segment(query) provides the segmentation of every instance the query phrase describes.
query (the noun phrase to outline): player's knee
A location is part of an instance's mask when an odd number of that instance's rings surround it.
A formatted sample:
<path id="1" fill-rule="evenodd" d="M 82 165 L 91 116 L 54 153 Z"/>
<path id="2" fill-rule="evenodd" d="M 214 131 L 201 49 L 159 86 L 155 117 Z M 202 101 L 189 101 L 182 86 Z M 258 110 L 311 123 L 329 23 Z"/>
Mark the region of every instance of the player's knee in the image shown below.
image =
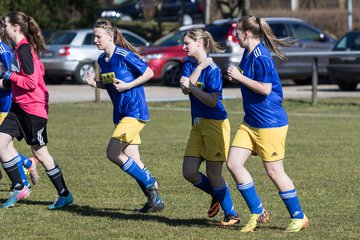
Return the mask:
<path id="1" fill-rule="evenodd" d="M 192 183 L 193 183 L 197 182 L 198 174 L 198 172 L 191 171 L 187 170 L 183 170 L 183 177 L 188 181 Z"/>

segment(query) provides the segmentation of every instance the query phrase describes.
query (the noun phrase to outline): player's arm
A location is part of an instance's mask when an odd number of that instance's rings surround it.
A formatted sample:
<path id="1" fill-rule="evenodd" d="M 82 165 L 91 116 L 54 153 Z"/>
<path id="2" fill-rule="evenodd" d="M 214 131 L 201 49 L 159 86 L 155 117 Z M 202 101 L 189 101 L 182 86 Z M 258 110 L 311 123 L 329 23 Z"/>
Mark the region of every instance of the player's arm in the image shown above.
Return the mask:
<path id="1" fill-rule="evenodd" d="M 244 85 L 253 91 L 259 94 L 267 96 L 271 93 L 272 88 L 272 84 L 270 83 L 265 83 L 251 79 L 244 75 L 240 73 L 240 72 L 237 67 L 233 66 L 231 66 L 230 68 L 229 66 L 228 72 L 229 76 L 233 79 L 236 80 Z"/>
<path id="2" fill-rule="evenodd" d="M 255 59 L 254 66 L 255 71 L 254 75 L 254 79 L 249 78 L 239 71 L 238 67 L 232 66 L 228 68 L 228 75 L 233 79 L 241 83 L 253 91 L 259 94 L 267 96 L 271 93 L 272 88 L 272 84 L 270 80 L 272 71 L 274 67 L 272 60 L 265 56 L 263 57 L 261 56 Z"/>
<path id="3" fill-rule="evenodd" d="M 126 83 L 120 80 L 119 82 L 119 80 L 114 83 L 115 88 L 119 91 L 129 90 L 130 89 L 143 84 L 150 80 L 153 76 L 154 74 L 152 70 L 148 67 L 147 67 L 144 73 L 134 80 L 134 81 Z"/>
<path id="4" fill-rule="evenodd" d="M 192 94 L 204 104 L 210 107 L 215 107 L 217 104 L 219 97 L 220 94 L 218 93 L 209 93 L 205 92 L 199 88 L 194 85 L 191 84 L 190 89 L 189 87 L 189 92 Z"/>

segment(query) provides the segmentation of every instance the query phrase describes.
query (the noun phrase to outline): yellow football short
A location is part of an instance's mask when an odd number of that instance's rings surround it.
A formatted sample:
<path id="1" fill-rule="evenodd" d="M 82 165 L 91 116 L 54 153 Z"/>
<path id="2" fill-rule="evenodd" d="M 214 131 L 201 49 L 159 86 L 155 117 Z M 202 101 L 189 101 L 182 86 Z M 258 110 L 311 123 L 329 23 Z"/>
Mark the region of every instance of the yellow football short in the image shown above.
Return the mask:
<path id="1" fill-rule="evenodd" d="M 1 112 L 0 115 L 0 126 L 8 114 L 7 112 Z"/>
<path id="2" fill-rule="evenodd" d="M 140 135 L 139 135 L 141 131 L 145 125 L 145 122 L 134 118 L 129 117 L 125 117 L 117 124 L 112 136 L 112 138 L 119 140 L 123 142 L 140 145 L 141 143 Z"/>
<path id="3" fill-rule="evenodd" d="M 196 118 L 194 121 L 188 141 L 185 152 L 184 156 L 189 157 L 201 157 L 206 160 L 211 161 L 226 161 L 228 154 L 230 139 L 230 124 L 228 119 L 222 120 L 216 120 L 200 118 Z"/>
<path id="4" fill-rule="evenodd" d="M 275 128 L 254 128 L 250 126 L 243 122 L 239 127 L 237 131 L 233 141 L 231 145 L 233 147 L 238 147 L 247 149 L 252 150 L 253 154 L 258 155 L 265 161 L 275 161 L 283 159 L 285 156 L 285 144 L 288 128 L 288 126 L 286 126 Z"/>

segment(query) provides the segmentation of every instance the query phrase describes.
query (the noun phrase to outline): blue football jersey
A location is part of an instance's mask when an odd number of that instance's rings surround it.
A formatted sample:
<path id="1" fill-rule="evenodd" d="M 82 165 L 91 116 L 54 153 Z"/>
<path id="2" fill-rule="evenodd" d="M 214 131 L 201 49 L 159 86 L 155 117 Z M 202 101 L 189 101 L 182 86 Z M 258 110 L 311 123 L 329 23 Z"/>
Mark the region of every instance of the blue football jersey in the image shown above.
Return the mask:
<path id="1" fill-rule="evenodd" d="M 107 90 L 113 104 L 113 118 L 114 124 L 118 124 L 121 119 L 125 117 L 132 117 L 144 121 L 149 121 L 149 113 L 145 97 L 144 88 L 142 85 L 132 88 L 126 91 L 120 92 L 117 91 L 113 84 L 104 84 Z M 117 79 L 128 83 L 133 81 L 144 73 L 148 66 L 148 65 L 135 54 L 129 50 L 116 46 L 114 53 L 112 55 L 108 61 L 105 61 L 105 53 L 102 53 L 99 57 L 98 61 L 100 68 L 100 74 L 113 73 Z"/>
<path id="2" fill-rule="evenodd" d="M 3 66 L 4 69 L 9 70 L 11 66 L 13 55 L 10 47 L 4 43 L 5 42 L 0 41 L 0 62 Z M 9 112 L 11 107 L 12 98 L 11 89 L 6 90 L 4 89 L 0 89 L 0 112 Z"/>
<path id="3" fill-rule="evenodd" d="M 243 100 L 243 106 L 245 114 L 244 121 L 251 126 L 257 128 L 271 128 L 284 126 L 288 124 L 288 121 L 286 112 L 282 105 L 283 97 L 281 83 L 274 62 L 268 49 L 260 42 L 250 54 L 246 48 L 239 66 L 242 71 L 243 69 L 243 74 L 249 78 L 260 82 L 273 84 L 270 94 L 267 96 L 256 93 L 242 84 L 240 84 Z"/>
<path id="4" fill-rule="evenodd" d="M 197 117 L 202 117 L 202 118 L 218 120 L 222 120 L 227 118 L 227 114 L 224 107 L 222 103 L 222 77 L 220 68 L 213 62 L 206 68 L 202 71 L 200 76 L 195 86 L 199 88 L 203 91 L 209 93 L 219 93 L 218 102 L 214 108 L 208 106 L 204 104 L 190 93 L 189 96 L 191 104 L 191 110 L 192 120 Z M 184 60 L 181 76 L 190 77 L 192 73 L 198 65 L 197 61 L 191 57 L 186 57 Z"/>

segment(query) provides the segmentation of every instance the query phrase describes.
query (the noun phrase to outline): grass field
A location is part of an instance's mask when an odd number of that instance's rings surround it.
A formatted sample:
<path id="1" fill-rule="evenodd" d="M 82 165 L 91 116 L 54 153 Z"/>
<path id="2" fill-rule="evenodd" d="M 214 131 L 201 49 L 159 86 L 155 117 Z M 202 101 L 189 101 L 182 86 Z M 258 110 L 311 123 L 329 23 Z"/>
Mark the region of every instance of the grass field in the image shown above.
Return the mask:
<path id="1" fill-rule="evenodd" d="M 41 183 L 33 187 L 32 195 L 11 209 L 0 209 L 0 239 L 225 239 L 360 239 L 360 233 L 358 212 L 360 192 L 358 184 L 360 179 L 360 98 L 358 99 L 321 99 L 315 107 L 305 101 L 284 101 L 289 117 L 289 127 L 285 168 L 297 187 L 298 193 L 304 210 L 311 222 L 310 229 L 296 234 L 285 234 L 283 231 L 289 222 L 289 216 L 274 186 L 265 174 L 260 159 L 254 157 L 248 161 L 247 166 L 255 180 L 256 186 L 264 205 L 271 215 L 272 221 L 264 224 L 253 234 L 241 234 L 239 230 L 247 221 L 249 213 L 228 171 L 224 167 L 224 175 L 230 185 L 235 206 L 241 218 L 240 226 L 228 228 L 215 227 L 213 223 L 223 218 L 222 212 L 211 222 L 207 217 L 207 209 L 210 202 L 210 197 L 196 189 L 183 179 L 181 171 L 182 156 L 190 129 L 189 102 L 163 103 L 150 103 L 151 119 L 142 132 L 141 157 L 149 169 L 159 180 L 161 193 L 165 201 L 166 209 L 161 213 L 143 215 L 133 210 L 142 207 L 146 200 L 134 180 L 106 159 L 105 148 L 113 130 L 112 119 L 112 108 L 110 102 L 92 103 L 60 104 L 50 106 L 50 120 L 48 126 L 49 150 L 59 163 L 68 185 L 74 196 L 74 205 L 60 211 L 49 211 L 45 208 L 55 199 L 56 193 L 40 165 Z M 232 137 L 243 116 L 240 100 L 225 100 L 232 128 Z M 0 182 L 0 203 L 5 202 L 8 196 L 10 180 L 5 176 Z M 30 154 L 27 146 L 22 142 L 15 145 L 23 154 Z"/>

